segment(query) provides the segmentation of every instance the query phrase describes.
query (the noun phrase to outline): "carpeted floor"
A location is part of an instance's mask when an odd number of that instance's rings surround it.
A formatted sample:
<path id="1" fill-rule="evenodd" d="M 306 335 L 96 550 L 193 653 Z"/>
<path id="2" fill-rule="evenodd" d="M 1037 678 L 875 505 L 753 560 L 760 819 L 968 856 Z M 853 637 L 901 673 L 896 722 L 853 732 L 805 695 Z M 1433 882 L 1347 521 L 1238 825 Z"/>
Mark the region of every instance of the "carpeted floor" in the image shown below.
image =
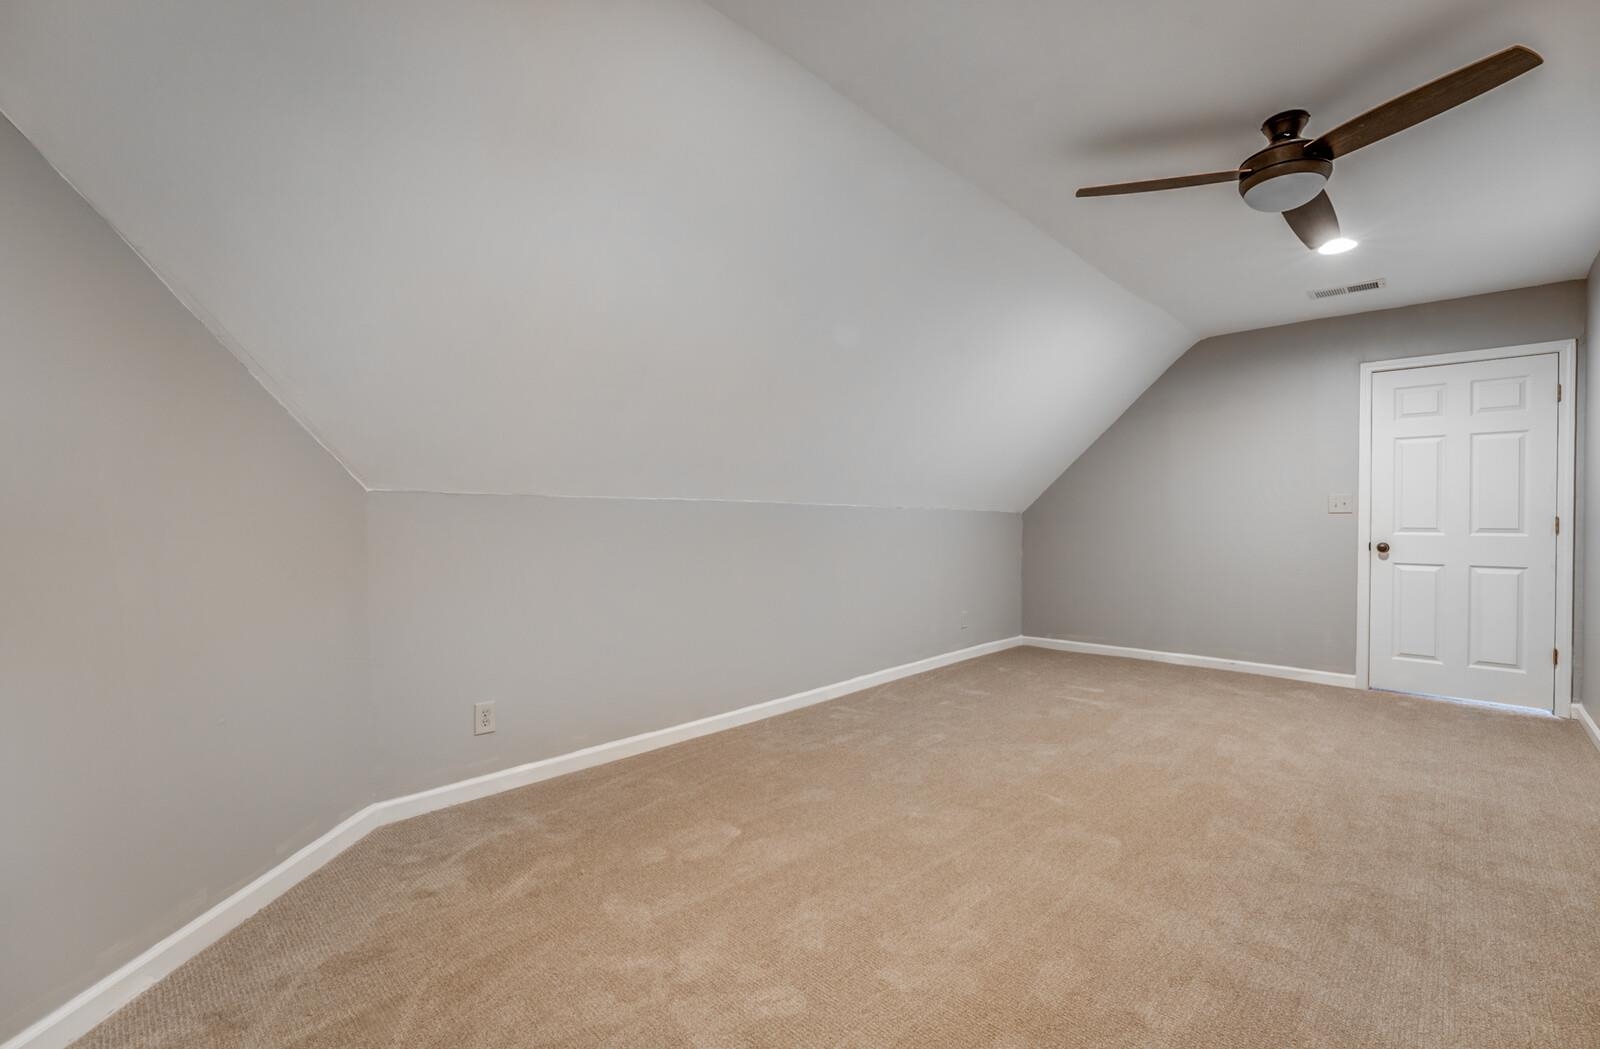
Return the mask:
<path id="1" fill-rule="evenodd" d="M 1229 1049 L 1600 1046 L 1600 755 L 1571 722 L 1226 673 L 1018 648 L 785 716 L 388 827 L 364 840 L 78 1043 L 85 1047 L 705 1047 L 1225 1047 Z"/>

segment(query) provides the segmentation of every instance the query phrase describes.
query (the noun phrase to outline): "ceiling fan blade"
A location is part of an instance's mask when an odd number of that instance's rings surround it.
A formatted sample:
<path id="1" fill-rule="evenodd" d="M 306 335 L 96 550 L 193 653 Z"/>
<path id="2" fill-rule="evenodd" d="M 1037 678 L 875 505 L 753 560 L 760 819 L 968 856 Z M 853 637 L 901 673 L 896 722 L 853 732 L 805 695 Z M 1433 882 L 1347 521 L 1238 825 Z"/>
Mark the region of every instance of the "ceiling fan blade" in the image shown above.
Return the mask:
<path id="1" fill-rule="evenodd" d="M 1308 248 L 1316 250 L 1340 235 L 1339 223 L 1329 195 L 1324 191 L 1305 205 L 1282 213 L 1291 228 Z"/>
<path id="2" fill-rule="evenodd" d="M 1076 193 L 1077 197 L 1093 197 L 1136 193 L 1199 186 L 1233 181 L 1237 181 L 1241 173 L 1237 168 L 1226 171 L 1177 177 L 1079 188 Z"/>
<path id="3" fill-rule="evenodd" d="M 1489 91 L 1542 64 L 1542 57 L 1525 46 L 1516 45 L 1442 77 L 1387 102 L 1329 131 L 1311 142 L 1305 149 L 1308 154 L 1332 160 L 1402 131 Z"/>

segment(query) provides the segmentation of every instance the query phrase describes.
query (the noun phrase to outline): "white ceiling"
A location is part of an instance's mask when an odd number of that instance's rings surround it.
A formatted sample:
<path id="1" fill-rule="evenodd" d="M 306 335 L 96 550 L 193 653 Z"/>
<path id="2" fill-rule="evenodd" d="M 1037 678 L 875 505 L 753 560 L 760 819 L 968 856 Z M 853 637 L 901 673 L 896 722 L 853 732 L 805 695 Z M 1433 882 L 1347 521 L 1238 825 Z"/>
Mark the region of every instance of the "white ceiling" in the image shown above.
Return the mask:
<path id="1" fill-rule="evenodd" d="M 1194 334 L 905 142 L 792 63 L 697 0 L 411 3 L 10 0 L 0 6 L 0 107 L 288 407 L 370 488 L 1023 509 L 1191 342 Z"/>
<path id="2" fill-rule="evenodd" d="M 847 99 L 698 0 L 257 3 L 250 0 L 5 0 L 0 3 L 0 106 L 283 402 L 370 488 L 1022 509 L 1104 429 L 1197 335 L 1582 276 L 1599 245 L 1600 4 L 1575 0 L 1351 0 L 1337 5 L 1137 0 L 1092 5 L 1013 0 L 713 0 L 715 5 L 835 86 Z M 1359 251 L 1333 260 L 1306 253 L 1279 219 L 1248 211 L 1228 186 L 1101 200 L 1074 200 L 1075 185 L 1227 168 L 1256 147 L 1259 120 L 1291 105 L 1311 109 L 1316 130 L 1516 40 L 1543 51 L 1546 66 L 1461 109 L 1338 163 L 1332 192 Z M 1383 276 L 1389 289 L 1352 301 L 1310 302 L 1306 289 Z"/>
<path id="3" fill-rule="evenodd" d="M 1204 335 L 1580 277 L 1600 247 L 1600 4 L 1594 0 L 1346 0 L 1330 3 L 1253 0 L 1120 0 L 1096 4 L 1023 0 L 709 0 L 715 6 L 789 54 L 925 151 L 1007 203 L 1126 286 Z M 1278 217 L 1250 212 L 1227 185 L 1117 198 L 1076 200 L 1076 186 L 1228 169 L 1264 144 L 1257 126 L 1276 110 L 1309 109 L 1314 133 L 1453 69 L 1519 41 L 1543 53 L 1546 65 L 1476 101 L 1339 162 L 1330 190 L 1347 233 L 1363 241 L 1358 251 L 1336 259 L 1307 253 Z M 1306 290 L 1382 276 L 1389 289 L 1357 300 L 1310 302 Z"/>

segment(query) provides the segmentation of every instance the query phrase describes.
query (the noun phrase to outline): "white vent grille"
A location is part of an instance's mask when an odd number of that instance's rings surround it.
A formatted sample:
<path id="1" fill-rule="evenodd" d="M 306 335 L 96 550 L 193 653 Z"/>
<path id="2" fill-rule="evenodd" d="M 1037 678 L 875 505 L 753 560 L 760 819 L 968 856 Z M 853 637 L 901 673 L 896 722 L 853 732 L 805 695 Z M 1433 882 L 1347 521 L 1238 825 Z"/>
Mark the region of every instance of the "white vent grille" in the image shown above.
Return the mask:
<path id="1" fill-rule="evenodd" d="M 1373 280 L 1365 281 L 1343 286 L 1307 291 L 1308 297 L 1314 300 L 1319 300 L 1382 289 L 1386 287 L 1386 279 L 1378 278 Z"/>

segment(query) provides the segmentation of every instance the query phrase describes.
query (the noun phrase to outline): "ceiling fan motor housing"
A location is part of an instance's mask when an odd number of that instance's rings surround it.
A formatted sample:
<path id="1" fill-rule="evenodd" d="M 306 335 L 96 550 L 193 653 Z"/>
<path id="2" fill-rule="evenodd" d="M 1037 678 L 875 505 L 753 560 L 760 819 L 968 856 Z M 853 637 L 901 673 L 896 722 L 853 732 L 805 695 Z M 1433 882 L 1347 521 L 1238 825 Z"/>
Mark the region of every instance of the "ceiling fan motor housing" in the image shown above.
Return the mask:
<path id="1" fill-rule="evenodd" d="M 1242 163 L 1239 190 L 1248 207 L 1265 212 L 1282 212 L 1292 210 L 1306 204 L 1322 192 L 1332 172 L 1332 162 L 1325 158 L 1310 155 L 1307 150 L 1308 142 L 1300 134 L 1310 116 L 1305 110 L 1289 110 L 1269 118 L 1260 128 L 1271 144 Z"/>

